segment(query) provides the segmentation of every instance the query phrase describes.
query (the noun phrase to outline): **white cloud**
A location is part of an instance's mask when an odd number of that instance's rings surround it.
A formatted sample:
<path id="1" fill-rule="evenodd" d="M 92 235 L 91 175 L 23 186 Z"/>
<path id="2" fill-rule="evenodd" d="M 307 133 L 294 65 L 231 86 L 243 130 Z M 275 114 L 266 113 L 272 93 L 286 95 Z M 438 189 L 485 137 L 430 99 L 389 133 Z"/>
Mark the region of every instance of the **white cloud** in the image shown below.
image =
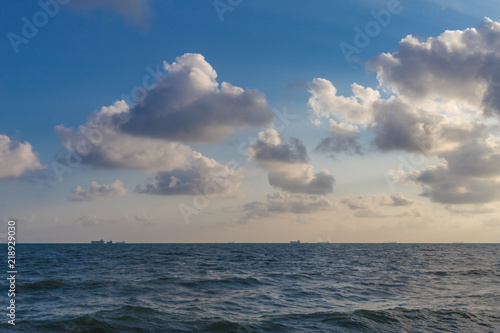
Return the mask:
<path id="1" fill-rule="evenodd" d="M 337 96 L 337 88 L 328 80 L 321 78 L 315 78 L 309 85 L 309 91 L 311 94 L 308 104 L 312 111 L 314 116 L 320 118 L 329 117 L 333 117 L 341 120 L 363 124 L 369 123 L 372 119 L 372 112 L 371 110 L 373 103 L 380 99 L 380 92 L 371 88 L 366 88 L 355 83 L 352 84 L 353 97 Z"/>
<path id="2" fill-rule="evenodd" d="M 123 181 L 117 180 L 110 184 L 106 184 L 100 185 L 96 182 L 91 182 L 91 185 L 89 189 L 83 189 L 80 185 L 74 190 L 72 191 L 73 195 L 68 199 L 71 201 L 88 201 L 101 200 L 121 197 L 125 195 L 127 191 L 123 186 Z"/>
<path id="3" fill-rule="evenodd" d="M 498 120 L 489 116 L 500 114 L 500 23 L 486 18 L 477 28 L 453 31 L 446 31 L 437 37 L 422 39 L 409 36 L 401 40 L 397 52 L 380 54 L 368 62 L 366 67 L 376 72 L 380 86 L 393 95 L 385 98 L 376 90 L 353 84 L 353 96 L 347 97 L 337 95 L 337 89 L 326 79 L 316 78 L 311 83 L 309 104 L 314 120 L 318 125 L 324 117 L 330 121 L 331 135 L 320 143 L 318 150 L 329 153 L 355 150 L 359 142 L 355 134 L 355 128 L 366 133 L 366 138 L 373 138 L 370 146 L 361 146 L 364 150 L 369 147 L 384 152 L 397 150 L 436 157 L 440 163 L 412 172 L 392 171 L 400 181 L 420 185 L 423 190 L 423 195 L 436 202 L 448 204 L 479 204 L 500 200 L 500 142 L 498 138 Z M 348 128 L 352 128 L 350 142 L 338 135 Z"/>
<path id="4" fill-rule="evenodd" d="M 474 106 L 484 106 L 484 113 L 500 112 L 500 98 L 498 93 L 500 85 L 500 23 L 486 18 L 477 27 L 463 30 L 447 30 L 437 37 L 431 37 L 424 40 L 420 40 L 410 35 L 401 40 L 397 53 L 384 53 L 370 60 L 367 64 L 368 68 L 377 72 L 377 76 L 380 83 L 402 96 L 416 100 L 429 99 L 447 99 L 458 100 Z"/>
<path id="5" fill-rule="evenodd" d="M 12 177 L 20 177 L 28 170 L 41 170 L 46 168 L 40 162 L 37 153 L 33 151 L 33 148 L 30 143 L 26 142 L 23 143 L 11 140 L 8 136 L 0 134 L 0 179 Z"/>

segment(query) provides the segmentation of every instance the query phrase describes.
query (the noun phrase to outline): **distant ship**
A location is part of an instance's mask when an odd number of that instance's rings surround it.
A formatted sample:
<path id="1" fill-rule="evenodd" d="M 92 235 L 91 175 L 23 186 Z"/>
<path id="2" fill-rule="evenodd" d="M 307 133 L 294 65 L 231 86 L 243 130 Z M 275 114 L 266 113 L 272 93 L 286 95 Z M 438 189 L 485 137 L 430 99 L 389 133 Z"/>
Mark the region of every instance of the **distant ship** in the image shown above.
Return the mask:
<path id="1" fill-rule="evenodd" d="M 98 241 L 91 241 L 91 244 L 113 244 L 113 241 L 111 240 L 106 242 L 102 239 Z M 115 242 L 114 244 L 125 244 L 125 241 L 117 241 L 119 242 Z"/>
<path id="2" fill-rule="evenodd" d="M 321 244 L 328 244 L 331 242 L 327 241 L 319 241 L 316 243 Z"/>
<path id="3" fill-rule="evenodd" d="M 398 242 L 394 241 L 391 241 L 387 242 L 383 242 L 383 244 L 395 244 Z"/>
<path id="4" fill-rule="evenodd" d="M 290 241 L 290 244 L 300 244 L 300 240 L 296 240 L 298 241 Z"/>

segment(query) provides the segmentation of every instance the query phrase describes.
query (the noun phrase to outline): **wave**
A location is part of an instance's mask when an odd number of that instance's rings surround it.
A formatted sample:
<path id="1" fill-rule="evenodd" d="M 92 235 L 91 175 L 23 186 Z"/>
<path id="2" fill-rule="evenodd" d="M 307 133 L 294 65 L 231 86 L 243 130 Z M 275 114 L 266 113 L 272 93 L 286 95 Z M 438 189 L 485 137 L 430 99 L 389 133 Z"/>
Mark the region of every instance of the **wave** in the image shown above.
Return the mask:
<path id="1" fill-rule="evenodd" d="M 147 306 L 133 305 L 125 305 L 111 310 L 102 310 L 97 312 L 76 317 L 63 317 L 58 320 L 47 320 L 30 322 L 21 321 L 16 324 L 17 331 L 24 332 L 156 332 L 189 332 L 193 331 L 210 332 L 379 332 L 413 332 L 417 331 L 428 332 L 485 332 L 498 330 L 500 323 L 500 316 L 478 312 L 472 313 L 463 309 L 436 309 L 422 308 L 418 309 L 394 308 L 377 310 L 369 309 L 359 309 L 351 311 L 326 311 L 303 313 L 285 313 L 274 315 L 263 315 L 250 319 L 237 321 L 233 319 L 217 317 L 208 317 L 204 314 L 185 314 L 184 316 L 165 313 Z M 0 324 L 0 329 L 6 325 Z"/>
<path id="2" fill-rule="evenodd" d="M 215 279 L 205 279 L 190 281 L 185 281 L 179 282 L 179 284 L 188 287 L 195 287 L 209 285 L 235 285 L 250 286 L 263 284 L 259 279 L 251 277 L 242 278 L 240 277 L 231 277 L 233 278 Z"/>
<path id="3" fill-rule="evenodd" d="M 300 327 L 307 323 L 310 328 L 327 331 L 334 328 L 336 332 L 393 332 L 438 331 L 456 332 L 460 331 L 479 332 L 498 329 L 500 322 L 498 317 L 491 317 L 484 314 L 480 316 L 465 310 L 439 309 L 429 309 L 425 308 L 419 309 L 394 308 L 385 310 L 376 310 L 360 309 L 349 312 L 334 311 L 330 312 L 323 312 L 301 313 L 263 316 L 259 326 L 265 326 L 265 324 L 280 323 L 290 328 L 295 327 Z"/>
<path id="4" fill-rule="evenodd" d="M 46 280 L 42 280 L 30 283 L 20 284 L 18 286 L 20 291 L 28 291 L 32 290 L 36 291 L 41 290 L 48 290 L 61 288 L 67 286 L 65 283 L 59 280 L 52 279 L 48 279 Z"/>

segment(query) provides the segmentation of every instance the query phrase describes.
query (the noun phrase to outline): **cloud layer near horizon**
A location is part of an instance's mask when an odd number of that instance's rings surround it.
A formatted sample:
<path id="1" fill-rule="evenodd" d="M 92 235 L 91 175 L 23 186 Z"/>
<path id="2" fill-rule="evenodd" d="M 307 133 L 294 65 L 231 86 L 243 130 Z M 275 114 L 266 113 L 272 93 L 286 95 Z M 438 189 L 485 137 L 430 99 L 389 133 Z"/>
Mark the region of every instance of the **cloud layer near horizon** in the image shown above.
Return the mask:
<path id="1" fill-rule="evenodd" d="M 322 210 L 335 209 L 336 205 L 323 196 L 318 195 L 300 194 L 292 194 L 284 192 L 277 192 L 273 194 L 266 194 L 265 200 L 261 201 L 255 201 L 245 204 L 242 208 L 243 214 L 238 223 L 245 223 L 251 220 L 268 217 L 278 214 L 289 213 L 304 214 L 316 212 Z"/>

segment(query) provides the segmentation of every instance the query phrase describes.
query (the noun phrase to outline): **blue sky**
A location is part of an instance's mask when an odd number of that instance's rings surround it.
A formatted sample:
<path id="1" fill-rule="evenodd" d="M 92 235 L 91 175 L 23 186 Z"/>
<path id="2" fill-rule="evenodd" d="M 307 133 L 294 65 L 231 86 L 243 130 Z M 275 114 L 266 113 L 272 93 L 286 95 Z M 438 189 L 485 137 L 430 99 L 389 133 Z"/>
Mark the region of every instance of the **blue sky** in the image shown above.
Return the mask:
<path id="1" fill-rule="evenodd" d="M 412 148 L 384 143 L 373 149 L 368 147 L 377 133 L 369 130 L 378 124 L 342 118 L 324 95 L 317 91 L 318 101 L 331 108 L 329 116 L 312 122 L 322 112 L 309 104 L 313 79 L 327 79 L 336 89 L 337 95 L 352 96 L 351 83 L 378 90 L 384 100 L 392 96 L 405 97 L 401 71 L 378 80 L 382 72 L 367 68 L 366 62 L 383 53 L 394 54 L 407 34 L 424 39 L 439 36 L 447 30 L 462 31 L 479 25 L 487 15 L 493 22 L 500 21 L 498 6 L 486 1 L 470 5 L 465 2 L 401 1 L 399 14 L 392 14 L 389 20 L 351 62 L 346 61 L 339 44 L 355 45 L 355 26 L 363 30 L 374 18 L 372 13 L 388 9 L 392 1 L 236 1 L 232 2 L 192 1 L 141 1 L 125 6 L 116 1 L 71 1 L 65 5 L 54 1 L 7 1 L 2 4 L 1 44 L 0 133 L 14 142 L 29 143 L 39 160 L 39 167 L 27 162 L 25 173 L 7 172 L 21 155 L 5 155 L 5 175 L 0 181 L 0 217 L 18 219 L 25 228 L 25 242 L 86 242 L 94 238 L 121 238 L 131 242 L 218 241 L 280 242 L 299 238 L 309 241 L 327 237 L 340 242 L 399 240 L 404 241 L 492 241 L 499 236 L 495 194 L 483 199 L 442 199 L 437 187 L 430 187 L 435 193 L 422 196 L 422 184 L 388 186 L 386 173 L 400 165 L 400 157 L 413 153 Z M 253 90 L 266 97 L 261 119 L 228 129 L 228 134 L 214 140 L 205 136 L 200 140 L 167 138 L 216 161 L 221 167 L 233 160 L 246 170 L 243 178 L 237 181 L 238 194 L 216 197 L 187 223 L 179 213 L 179 205 L 192 203 L 197 193 L 139 193 L 161 175 L 175 180 L 180 169 L 167 170 L 124 166 L 110 168 L 87 161 L 74 168 L 59 181 L 51 165 L 66 151 L 54 127 L 61 125 L 68 129 L 83 126 L 100 110 L 125 98 L 130 109 L 134 109 L 133 95 L 146 78 L 149 86 L 156 81 L 147 78 L 151 70 L 174 62 L 190 64 L 193 60 L 184 54 L 200 54 L 204 60 L 196 59 L 198 65 L 209 64 L 217 74 L 216 81 L 243 88 L 257 108 Z M 334 156 L 314 148 L 330 134 L 331 119 L 345 132 L 348 125 L 359 128 L 359 141 L 368 145 L 363 155 L 348 151 L 337 151 Z M 258 139 L 259 132 L 273 138 L 272 127 L 279 137 L 279 149 L 301 150 L 290 137 L 296 138 L 307 150 L 307 158 L 284 165 L 259 159 L 272 142 Z M 23 16 L 30 22 L 42 9 L 41 3 L 58 4 L 57 12 L 39 27 L 36 35 L 15 48 L 9 40 L 9 32 L 22 36 Z M 312 172 L 312 178 L 326 168 L 334 180 L 330 191 L 311 185 L 297 187 L 289 182 L 297 165 Z M 445 89 L 439 93 L 419 96 L 421 110 L 437 114 L 451 105 L 428 106 L 438 100 L 464 102 Z M 436 148 L 415 168 L 421 171 L 446 159 L 450 153 Z M 128 135 L 146 140 L 145 131 L 130 125 Z M 272 109 L 292 114 L 284 125 Z M 286 205 L 276 211 L 268 204 L 279 197 Z M 172 86 L 184 82 L 181 75 L 170 72 Z M 315 210 L 303 203 L 318 204 L 326 200 L 325 209 Z M 215 4 L 231 6 L 229 11 L 218 13 Z M 457 107 L 463 114 L 475 106 L 466 104 Z M 91 181 L 97 183 L 96 192 L 110 195 L 93 196 Z M 388 64 L 379 60 L 374 63 L 388 73 Z M 78 186 L 85 192 L 80 201 L 75 193 Z M 242 142 L 255 146 L 254 156 Z M 140 150 L 154 151 L 154 146 L 141 146 Z M 416 97 L 406 92 L 411 105 Z M 359 217 L 370 212 L 372 219 Z M 320 183 L 328 187 L 329 177 Z M 494 124 L 495 118 L 481 119 Z M 409 204 L 398 201 L 402 196 Z M 352 200 L 360 201 L 357 209 Z M 147 120 L 147 127 L 156 122 Z M 492 130 L 490 140 L 497 135 Z M 272 181 L 273 175 L 281 179 Z"/>

